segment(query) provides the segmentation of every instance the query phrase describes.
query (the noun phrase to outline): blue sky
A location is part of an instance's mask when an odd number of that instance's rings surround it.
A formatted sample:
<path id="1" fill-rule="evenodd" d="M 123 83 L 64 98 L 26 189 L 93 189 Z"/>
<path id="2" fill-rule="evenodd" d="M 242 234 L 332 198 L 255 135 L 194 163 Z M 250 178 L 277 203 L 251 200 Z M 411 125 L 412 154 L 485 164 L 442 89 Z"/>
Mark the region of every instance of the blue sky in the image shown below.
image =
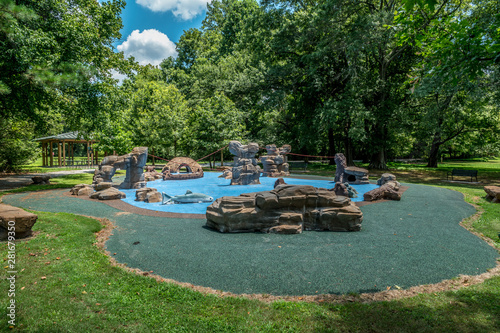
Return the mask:
<path id="1" fill-rule="evenodd" d="M 174 43 L 178 41 L 184 30 L 191 28 L 200 28 L 203 20 L 206 14 L 206 4 L 212 0 L 127 0 L 127 4 L 122 13 L 123 28 L 121 29 L 122 38 L 114 44 L 117 50 L 124 52 L 125 56 L 134 56 L 137 62 L 143 65 L 147 64 L 158 65 L 161 61 L 169 56 L 177 56 Z"/>

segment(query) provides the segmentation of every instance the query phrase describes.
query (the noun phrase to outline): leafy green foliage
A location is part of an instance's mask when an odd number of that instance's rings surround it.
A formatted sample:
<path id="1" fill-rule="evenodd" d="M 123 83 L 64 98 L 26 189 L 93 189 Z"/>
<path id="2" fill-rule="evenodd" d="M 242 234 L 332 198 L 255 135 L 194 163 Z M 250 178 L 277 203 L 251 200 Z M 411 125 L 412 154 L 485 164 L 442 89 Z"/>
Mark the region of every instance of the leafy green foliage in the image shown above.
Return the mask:
<path id="1" fill-rule="evenodd" d="M 29 162 L 39 153 L 38 145 L 34 142 L 30 140 L 32 135 L 32 129 L 29 123 L 25 121 L 18 121 L 0 118 L 0 171 L 10 171 L 18 169 L 20 166 Z"/>

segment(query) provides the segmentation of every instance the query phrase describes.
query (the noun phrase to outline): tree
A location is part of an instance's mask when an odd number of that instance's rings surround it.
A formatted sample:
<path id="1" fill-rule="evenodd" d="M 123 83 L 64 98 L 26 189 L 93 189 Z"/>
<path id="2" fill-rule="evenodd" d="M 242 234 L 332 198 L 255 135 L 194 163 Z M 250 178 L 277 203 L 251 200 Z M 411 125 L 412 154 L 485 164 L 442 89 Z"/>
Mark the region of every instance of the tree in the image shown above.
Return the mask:
<path id="1" fill-rule="evenodd" d="M 169 154 L 171 156 L 177 156 L 178 151 L 183 147 L 185 136 L 188 132 L 186 127 L 189 113 L 189 108 L 183 96 L 175 86 L 159 81 L 150 81 L 144 80 L 139 77 L 135 83 L 135 90 L 131 97 L 130 116 L 131 132 L 133 132 L 133 141 L 136 145 L 147 146 L 151 148 L 152 154 L 158 151 Z"/>
<path id="2" fill-rule="evenodd" d="M 429 27 L 421 36 L 421 42 L 427 45 L 423 52 L 422 62 L 411 78 L 415 95 L 420 99 L 432 100 L 424 114 L 422 127 L 428 129 L 428 133 L 431 138 L 427 167 L 437 167 L 441 146 L 471 132 L 486 131 L 498 126 L 498 104 L 492 97 L 498 93 L 498 85 L 494 73 L 498 71 L 500 60 L 500 47 L 497 42 L 500 38 L 500 14 L 500 4 L 496 1 L 478 1 L 467 2 L 459 6 L 455 6 L 455 15 L 446 17 L 442 22 L 437 22 Z"/>
<path id="3" fill-rule="evenodd" d="M 106 115 L 105 104 L 102 97 L 113 89 L 114 82 L 109 71 L 114 68 L 125 70 L 128 64 L 123 61 L 123 56 L 114 52 L 112 44 L 120 36 L 121 20 L 119 15 L 126 2 L 119 0 L 111 0 L 100 4 L 96 1 L 76 0 L 59 0 L 49 1 L 27 0 L 0 0 L 0 117 L 13 120 L 10 125 L 22 121 L 29 122 L 33 133 L 46 134 L 52 118 L 59 117 L 64 122 L 65 126 L 74 130 L 83 128 L 84 123 L 88 131 L 98 127 L 99 123 Z"/>
<path id="4" fill-rule="evenodd" d="M 190 120 L 193 138 L 191 144 L 197 155 L 205 155 L 214 151 L 228 144 L 232 140 L 240 140 L 244 138 L 246 134 L 245 132 L 244 117 L 243 113 L 237 109 L 234 103 L 221 92 L 217 92 L 214 96 L 203 100 L 196 106 Z"/>

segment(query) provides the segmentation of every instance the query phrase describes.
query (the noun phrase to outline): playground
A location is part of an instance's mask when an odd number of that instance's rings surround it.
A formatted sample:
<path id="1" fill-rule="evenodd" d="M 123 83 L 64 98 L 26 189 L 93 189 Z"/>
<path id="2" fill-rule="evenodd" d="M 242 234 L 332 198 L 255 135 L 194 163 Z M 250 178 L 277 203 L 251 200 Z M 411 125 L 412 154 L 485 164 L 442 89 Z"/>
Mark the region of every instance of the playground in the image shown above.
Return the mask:
<path id="1" fill-rule="evenodd" d="M 362 232 L 310 232 L 299 235 L 280 235 L 255 233 L 223 234 L 204 227 L 205 220 L 200 218 L 166 217 L 153 209 L 149 215 L 117 209 L 107 204 L 68 196 L 66 190 L 55 190 L 48 192 L 15 194 L 2 197 L 4 203 L 39 211 L 72 213 L 110 220 L 116 226 L 105 246 L 117 262 L 147 272 L 152 271 L 164 278 L 236 294 L 266 294 L 278 296 L 290 296 L 381 292 L 388 288 L 405 289 L 425 284 L 433 284 L 462 275 L 479 275 L 496 266 L 498 251 L 459 225 L 462 220 L 474 214 L 475 210 L 470 204 L 464 202 L 462 194 L 447 189 L 412 184 L 399 202 L 383 202 L 361 207 L 364 217 Z M 196 213 L 189 204 L 168 206 L 179 207 L 184 213 Z M 175 181 L 177 186 L 194 180 Z M 303 175 L 299 182 L 308 183 Z M 308 181 L 314 184 L 321 181 L 316 179 Z"/>

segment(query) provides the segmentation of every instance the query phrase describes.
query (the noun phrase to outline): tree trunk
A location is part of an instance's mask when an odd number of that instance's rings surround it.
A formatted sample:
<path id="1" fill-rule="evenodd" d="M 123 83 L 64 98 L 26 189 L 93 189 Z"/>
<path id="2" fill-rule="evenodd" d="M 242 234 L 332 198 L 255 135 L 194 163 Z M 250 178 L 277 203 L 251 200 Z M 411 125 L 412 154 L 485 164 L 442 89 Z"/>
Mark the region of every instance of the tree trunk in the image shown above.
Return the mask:
<path id="1" fill-rule="evenodd" d="M 428 160 L 426 167 L 430 167 L 437 168 L 438 166 L 438 159 L 440 143 L 433 143 L 431 148 Z"/>
<path id="2" fill-rule="evenodd" d="M 352 145 L 351 139 L 349 138 L 347 132 L 344 137 L 344 145 L 346 161 L 347 166 L 354 166 L 353 156 Z"/>
<path id="3" fill-rule="evenodd" d="M 437 131 L 434 135 L 433 141 L 431 147 L 428 160 L 427 167 L 431 167 L 436 168 L 438 167 L 439 149 L 442 143 L 441 140 L 441 134 Z"/>
<path id="4" fill-rule="evenodd" d="M 369 168 L 373 169 L 386 170 L 388 169 L 385 155 L 385 151 L 382 147 L 378 152 L 372 155 L 371 161 L 369 165 Z"/>
<path id="5" fill-rule="evenodd" d="M 336 152 L 335 145 L 335 138 L 333 128 L 329 128 L 328 131 L 328 156 L 332 156 L 331 157 L 335 156 Z M 336 164 L 334 158 L 330 158 L 329 161 L 329 165 L 334 165 Z"/>

